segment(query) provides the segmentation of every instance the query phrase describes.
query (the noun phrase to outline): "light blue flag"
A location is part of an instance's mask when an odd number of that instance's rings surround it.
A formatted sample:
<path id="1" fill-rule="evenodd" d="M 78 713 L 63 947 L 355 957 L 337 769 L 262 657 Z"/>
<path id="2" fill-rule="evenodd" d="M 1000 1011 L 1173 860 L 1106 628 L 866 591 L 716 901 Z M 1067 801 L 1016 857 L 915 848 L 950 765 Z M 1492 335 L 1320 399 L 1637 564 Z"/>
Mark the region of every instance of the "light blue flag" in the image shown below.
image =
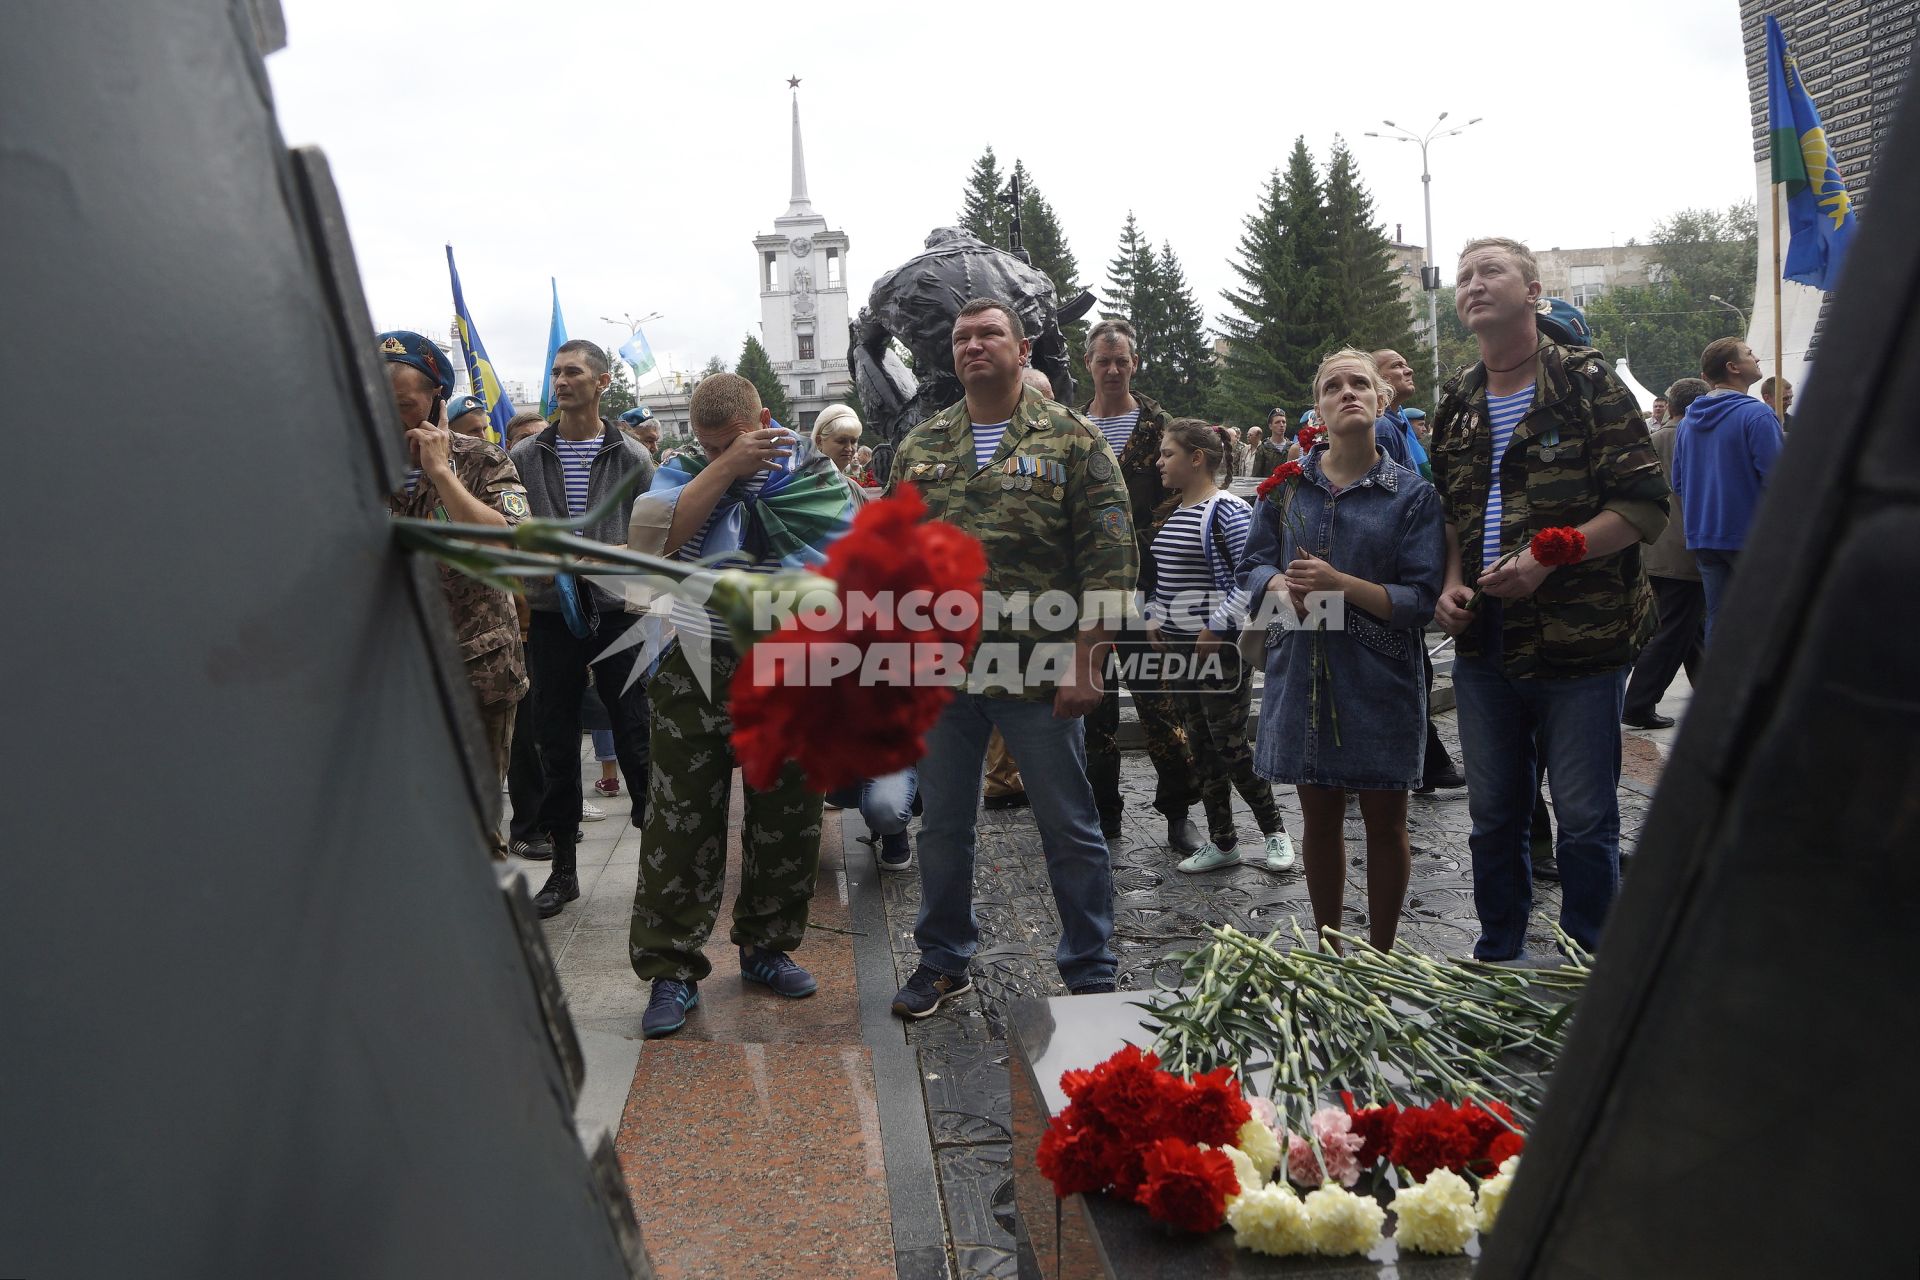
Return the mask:
<path id="1" fill-rule="evenodd" d="M 630 341 L 619 349 L 619 355 L 628 362 L 634 373 L 636 384 L 654 367 L 655 359 L 642 330 L 636 329 Z"/>
<path id="2" fill-rule="evenodd" d="M 553 291 L 549 338 L 544 370 L 540 407 L 542 417 L 551 417 L 556 410 L 552 402 L 552 367 L 556 361 L 559 348 L 567 341 L 567 334 L 557 295 L 557 282 L 550 278 Z"/>
<path id="3" fill-rule="evenodd" d="M 515 413 L 515 409 L 503 391 L 491 361 L 478 335 L 465 302 L 450 243 L 446 250 L 457 322 L 471 385 L 487 404 L 489 420 L 488 439 L 494 443 L 504 445 L 507 425 Z"/>
<path id="4" fill-rule="evenodd" d="M 1770 14 L 1765 20 L 1768 49 L 1768 119 L 1772 181 L 1787 185 L 1787 212 L 1791 238 L 1782 269 L 1783 278 L 1830 290 L 1836 286 L 1844 256 L 1857 225 L 1849 192 L 1834 159 L 1815 103 L 1807 92 L 1776 20 Z"/>

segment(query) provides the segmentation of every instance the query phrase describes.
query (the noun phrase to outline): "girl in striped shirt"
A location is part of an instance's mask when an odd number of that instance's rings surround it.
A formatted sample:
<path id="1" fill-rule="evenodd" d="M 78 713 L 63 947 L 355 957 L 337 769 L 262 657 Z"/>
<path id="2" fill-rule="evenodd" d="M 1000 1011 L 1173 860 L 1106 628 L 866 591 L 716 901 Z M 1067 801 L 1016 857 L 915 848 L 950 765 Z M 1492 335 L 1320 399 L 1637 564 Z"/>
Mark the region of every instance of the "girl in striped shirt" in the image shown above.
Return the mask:
<path id="1" fill-rule="evenodd" d="M 1251 809 L 1263 835 L 1262 867 L 1275 873 L 1291 869 L 1295 856 L 1270 784 L 1255 771 L 1247 731 L 1251 700 L 1251 673 L 1240 660 L 1234 614 L 1230 607 L 1235 567 L 1247 541 L 1251 512 L 1247 502 L 1216 487 L 1225 445 L 1222 434 L 1197 419 L 1175 419 L 1164 431 L 1158 465 L 1166 487 L 1178 494 L 1178 507 L 1164 519 L 1151 545 L 1158 576 L 1148 610 L 1155 649 L 1212 662 L 1178 678 L 1172 690 L 1181 714 L 1209 828 L 1210 841 L 1177 865 L 1182 872 L 1201 873 L 1241 863 L 1231 797 L 1236 788 Z"/>

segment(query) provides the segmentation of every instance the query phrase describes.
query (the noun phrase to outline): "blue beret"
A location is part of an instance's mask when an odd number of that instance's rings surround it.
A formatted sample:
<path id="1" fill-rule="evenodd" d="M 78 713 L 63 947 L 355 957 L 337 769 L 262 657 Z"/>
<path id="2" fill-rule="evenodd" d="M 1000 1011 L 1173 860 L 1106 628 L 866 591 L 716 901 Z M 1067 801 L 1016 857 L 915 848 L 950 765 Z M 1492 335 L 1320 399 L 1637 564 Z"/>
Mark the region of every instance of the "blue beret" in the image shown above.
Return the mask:
<path id="1" fill-rule="evenodd" d="M 1592 334 L 1582 311 L 1564 299 L 1543 296 L 1536 303 L 1536 328 L 1550 340 L 1563 345 L 1593 346 Z"/>
<path id="2" fill-rule="evenodd" d="M 639 405 L 619 415 L 621 421 L 631 425 L 637 426 L 651 420 L 653 416 L 649 409 L 643 405 Z"/>
<path id="3" fill-rule="evenodd" d="M 467 413 L 476 411 L 487 413 L 487 408 L 483 399 L 477 395 L 469 394 L 454 398 L 448 405 L 446 417 L 449 422 Z"/>
<path id="4" fill-rule="evenodd" d="M 388 331 L 377 335 L 380 353 L 386 361 L 411 365 L 438 385 L 441 396 L 450 396 L 454 385 L 454 374 L 450 361 L 437 345 L 423 335 L 410 331 Z"/>

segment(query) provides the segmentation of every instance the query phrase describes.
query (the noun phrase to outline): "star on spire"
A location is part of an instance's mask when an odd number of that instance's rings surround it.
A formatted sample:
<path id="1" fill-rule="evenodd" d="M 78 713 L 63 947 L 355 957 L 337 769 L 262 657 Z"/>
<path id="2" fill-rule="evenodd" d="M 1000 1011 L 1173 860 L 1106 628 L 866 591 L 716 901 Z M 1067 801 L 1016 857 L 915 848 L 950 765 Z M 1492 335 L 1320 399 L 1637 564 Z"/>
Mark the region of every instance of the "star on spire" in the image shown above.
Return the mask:
<path id="1" fill-rule="evenodd" d="M 790 77 L 787 83 L 790 89 L 797 89 L 801 82 L 798 77 Z"/>

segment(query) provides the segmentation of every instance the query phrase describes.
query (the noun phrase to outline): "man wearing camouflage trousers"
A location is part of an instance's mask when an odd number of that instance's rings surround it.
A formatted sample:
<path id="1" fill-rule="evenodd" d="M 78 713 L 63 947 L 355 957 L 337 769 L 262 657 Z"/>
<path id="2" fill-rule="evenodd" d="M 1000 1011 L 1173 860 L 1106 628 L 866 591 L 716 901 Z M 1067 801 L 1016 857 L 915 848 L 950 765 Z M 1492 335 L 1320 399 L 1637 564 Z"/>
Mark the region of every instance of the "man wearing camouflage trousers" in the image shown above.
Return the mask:
<path id="1" fill-rule="evenodd" d="M 728 812 L 734 767 L 727 693 L 739 659 L 724 630 L 706 611 L 682 601 L 674 605 L 675 642 L 648 685 L 653 756 L 629 939 L 630 961 L 636 975 L 653 983 L 642 1034 L 652 1039 L 678 1032 L 699 1001 L 697 985 L 712 969 L 702 950 L 717 921 L 726 873 Z M 634 505 L 628 543 L 635 549 L 695 562 L 726 552 L 762 571 L 820 560 L 826 542 L 844 530 L 853 504 L 846 482 L 832 462 L 771 421 L 750 380 L 722 372 L 702 379 L 690 402 L 694 445 L 656 471 L 652 486 Z M 770 790 L 745 786 L 740 889 L 734 904 L 730 940 L 739 947 L 741 977 L 791 999 L 813 995 L 816 980 L 787 954 L 802 943 L 818 865 L 823 796 L 806 788 L 800 768 L 789 761 Z M 751 518 L 750 505 L 763 504 L 768 519 Z M 696 672 L 703 664 L 710 671 L 703 685 Z M 779 529 L 777 546 L 764 529 Z"/>
<path id="2" fill-rule="evenodd" d="M 1453 677 L 1469 794 L 1475 901 L 1481 927 L 1474 958 L 1498 963 L 1523 960 L 1531 901 L 1529 834 L 1536 787 L 1535 749 L 1543 756 L 1559 828 L 1557 855 L 1564 890 L 1560 924 L 1581 947 L 1595 948 L 1619 882 L 1620 715 L 1629 666 L 1653 630 L 1652 597 L 1638 546 L 1655 541 L 1667 522 L 1669 490 L 1634 399 L 1597 350 L 1552 340 L 1542 333 L 1558 310 L 1542 308 L 1537 264 L 1529 249 L 1513 240 L 1487 239 L 1469 242 L 1459 261 L 1455 298 L 1459 317 L 1477 339 L 1481 360 L 1444 387 L 1431 438 L 1434 481 L 1446 506 L 1447 576 L 1435 613 L 1443 628 L 1460 639 Z M 1528 549 L 1501 561 L 1542 529 L 1576 526 L 1586 537 L 1584 560 L 1556 567 L 1541 564 Z"/>

